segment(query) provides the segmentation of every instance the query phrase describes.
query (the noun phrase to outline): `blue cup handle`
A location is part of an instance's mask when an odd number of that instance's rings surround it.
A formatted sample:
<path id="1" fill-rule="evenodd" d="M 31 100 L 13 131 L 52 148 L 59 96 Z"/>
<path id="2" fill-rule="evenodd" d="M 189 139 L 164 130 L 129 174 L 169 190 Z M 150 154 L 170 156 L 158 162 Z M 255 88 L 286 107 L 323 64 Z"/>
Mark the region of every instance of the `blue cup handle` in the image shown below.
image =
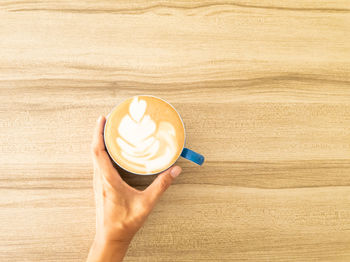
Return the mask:
<path id="1" fill-rule="evenodd" d="M 191 150 L 187 148 L 183 148 L 183 150 L 181 154 L 181 156 L 199 165 L 202 165 L 204 161 L 204 156 Z"/>

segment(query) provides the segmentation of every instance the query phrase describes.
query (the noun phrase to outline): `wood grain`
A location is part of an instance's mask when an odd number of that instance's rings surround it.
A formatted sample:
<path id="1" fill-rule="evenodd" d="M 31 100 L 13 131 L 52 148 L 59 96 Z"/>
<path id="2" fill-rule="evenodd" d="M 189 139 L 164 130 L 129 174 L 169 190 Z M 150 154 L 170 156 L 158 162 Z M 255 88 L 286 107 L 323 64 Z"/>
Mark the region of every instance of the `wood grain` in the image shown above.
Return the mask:
<path id="1" fill-rule="evenodd" d="M 39 0 L 6 1 L 0 3 L 0 241 L 0 261 L 81 261 L 85 259 L 94 233 L 94 205 L 91 181 L 92 171 L 89 149 L 93 126 L 98 115 L 108 113 L 115 104 L 132 95 L 151 94 L 162 97 L 175 105 L 183 117 L 187 132 L 187 146 L 206 155 L 205 165 L 199 168 L 184 160 L 178 160 L 184 171 L 170 188 L 134 240 L 124 261 L 350 261 L 350 9 L 348 1 L 273 1 L 269 0 L 205 1 L 56 1 Z M 123 179 L 141 190 L 155 178 L 132 176 L 122 173 Z"/>

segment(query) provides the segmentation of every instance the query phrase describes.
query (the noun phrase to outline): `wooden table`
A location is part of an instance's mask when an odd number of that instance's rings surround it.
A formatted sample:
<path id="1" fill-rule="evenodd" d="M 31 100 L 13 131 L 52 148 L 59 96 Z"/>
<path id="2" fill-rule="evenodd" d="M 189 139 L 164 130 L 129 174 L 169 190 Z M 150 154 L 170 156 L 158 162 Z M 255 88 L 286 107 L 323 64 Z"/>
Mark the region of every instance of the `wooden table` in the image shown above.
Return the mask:
<path id="1" fill-rule="evenodd" d="M 130 96 L 141 94 L 155 94 L 174 104 L 183 117 L 187 130 L 187 146 L 205 155 L 207 160 L 201 168 L 183 160 L 177 161 L 184 171 L 164 196 L 134 240 L 124 261 L 350 261 L 350 8 L 348 0 L 328 1 L 297 0 L 279 1 L 263 0 L 211 1 L 47 1 L 4 1 L 0 2 L 0 145 L 0 261 L 84 261 L 94 234 L 94 206 L 92 186 L 92 168 L 89 149 L 93 126 L 98 115 L 108 113 L 115 104 Z M 145 188 L 155 177 L 124 176 L 125 181 L 138 188 Z"/>

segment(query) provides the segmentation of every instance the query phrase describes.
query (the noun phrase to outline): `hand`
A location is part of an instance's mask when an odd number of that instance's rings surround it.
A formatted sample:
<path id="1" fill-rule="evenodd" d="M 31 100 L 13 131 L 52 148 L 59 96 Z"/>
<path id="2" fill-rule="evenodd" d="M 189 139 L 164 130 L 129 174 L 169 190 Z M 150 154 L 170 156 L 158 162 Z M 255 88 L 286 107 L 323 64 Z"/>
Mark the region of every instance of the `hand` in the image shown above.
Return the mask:
<path id="1" fill-rule="evenodd" d="M 148 188 L 143 191 L 136 190 L 123 181 L 118 172 L 112 164 L 104 145 L 103 133 L 104 125 L 106 120 L 103 116 L 98 119 L 96 128 L 93 136 L 92 149 L 94 172 L 94 189 L 96 205 L 96 234 L 87 261 L 122 261 L 122 260 L 133 237 L 143 224 L 160 197 L 171 184 L 174 179 L 182 172 L 180 166 L 173 166 L 159 175 Z"/>

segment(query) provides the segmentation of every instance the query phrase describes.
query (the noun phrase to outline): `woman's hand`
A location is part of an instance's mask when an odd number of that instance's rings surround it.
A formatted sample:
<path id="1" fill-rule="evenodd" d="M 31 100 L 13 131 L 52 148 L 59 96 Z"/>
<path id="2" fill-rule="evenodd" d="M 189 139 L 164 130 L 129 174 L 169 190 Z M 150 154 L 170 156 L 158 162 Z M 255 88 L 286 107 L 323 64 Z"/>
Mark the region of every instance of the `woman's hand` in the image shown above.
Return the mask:
<path id="1" fill-rule="evenodd" d="M 157 201 L 172 182 L 181 172 L 180 166 L 173 166 L 159 175 L 148 188 L 143 191 L 136 190 L 123 181 L 118 172 L 114 167 L 106 151 L 103 138 L 103 132 L 105 121 L 105 117 L 99 117 L 93 138 L 92 146 L 92 150 L 94 170 L 94 187 L 96 206 L 96 233 L 94 241 L 91 247 L 87 261 L 121 261 L 125 255 L 128 247 L 133 237 L 143 224 L 155 205 Z"/>

